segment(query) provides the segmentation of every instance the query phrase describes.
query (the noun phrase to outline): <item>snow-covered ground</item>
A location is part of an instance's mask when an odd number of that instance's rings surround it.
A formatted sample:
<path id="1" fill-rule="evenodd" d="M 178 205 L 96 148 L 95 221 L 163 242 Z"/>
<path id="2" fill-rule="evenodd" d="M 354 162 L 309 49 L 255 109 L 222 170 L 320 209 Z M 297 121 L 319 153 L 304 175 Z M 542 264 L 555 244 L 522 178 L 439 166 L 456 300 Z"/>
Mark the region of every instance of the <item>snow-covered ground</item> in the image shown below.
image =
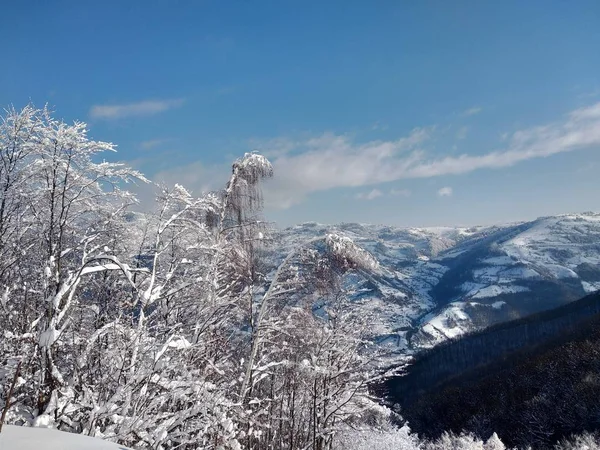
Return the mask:
<path id="1" fill-rule="evenodd" d="M 127 450 L 125 447 L 103 440 L 82 435 L 63 432 L 45 428 L 35 428 L 4 425 L 0 434 L 0 450 Z"/>

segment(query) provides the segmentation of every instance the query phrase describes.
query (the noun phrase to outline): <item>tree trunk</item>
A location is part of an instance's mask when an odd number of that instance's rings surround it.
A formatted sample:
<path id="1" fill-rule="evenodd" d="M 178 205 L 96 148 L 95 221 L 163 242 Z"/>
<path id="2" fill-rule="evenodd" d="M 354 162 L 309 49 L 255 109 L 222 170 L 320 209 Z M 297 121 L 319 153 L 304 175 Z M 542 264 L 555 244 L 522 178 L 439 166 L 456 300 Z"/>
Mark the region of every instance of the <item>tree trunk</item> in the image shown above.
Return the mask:
<path id="1" fill-rule="evenodd" d="M 7 395 L 4 408 L 0 417 L 0 432 L 2 431 L 2 427 L 4 423 L 6 416 L 11 405 L 11 400 L 17 380 L 19 376 L 22 362 L 22 359 L 17 365 L 13 379 Z"/>

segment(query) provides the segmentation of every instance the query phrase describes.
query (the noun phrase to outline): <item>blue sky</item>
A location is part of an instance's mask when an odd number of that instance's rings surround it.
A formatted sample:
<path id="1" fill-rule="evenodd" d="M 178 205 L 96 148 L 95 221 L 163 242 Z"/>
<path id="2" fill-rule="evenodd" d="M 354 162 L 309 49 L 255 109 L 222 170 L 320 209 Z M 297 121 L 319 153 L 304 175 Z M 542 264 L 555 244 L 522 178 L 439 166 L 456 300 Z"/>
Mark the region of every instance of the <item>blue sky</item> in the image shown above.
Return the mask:
<path id="1" fill-rule="evenodd" d="M 596 1 L 405 1 L 168 1 L 122 2 L 53 1 L 9 2 L 1 8 L 0 27 L 4 40 L 0 78 L 0 105 L 50 104 L 61 119 L 88 121 L 92 138 L 118 143 L 117 156 L 155 179 L 181 183 L 196 192 L 224 184 L 232 159 L 256 149 L 267 154 L 275 165 L 276 178 L 266 186 L 267 217 L 283 226 L 305 221 L 386 223 L 396 225 L 421 226 L 506 222 L 571 211 L 600 210 L 600 3 Z"/>

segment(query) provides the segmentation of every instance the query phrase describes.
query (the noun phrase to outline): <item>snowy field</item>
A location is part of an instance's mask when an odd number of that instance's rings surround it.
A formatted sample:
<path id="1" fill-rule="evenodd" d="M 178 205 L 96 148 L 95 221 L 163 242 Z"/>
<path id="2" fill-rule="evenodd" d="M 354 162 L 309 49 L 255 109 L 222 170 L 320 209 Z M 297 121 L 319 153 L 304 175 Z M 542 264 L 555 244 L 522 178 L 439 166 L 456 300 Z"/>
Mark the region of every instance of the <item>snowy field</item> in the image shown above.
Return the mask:
<path id="1" fill-rule="evenodd" d="M 82 435 L 75 434 L 44 428 L 33 428 L 5 425 L 0 434 L 0 450 L 127 450 L 125 447 L 103 440 Z"/>

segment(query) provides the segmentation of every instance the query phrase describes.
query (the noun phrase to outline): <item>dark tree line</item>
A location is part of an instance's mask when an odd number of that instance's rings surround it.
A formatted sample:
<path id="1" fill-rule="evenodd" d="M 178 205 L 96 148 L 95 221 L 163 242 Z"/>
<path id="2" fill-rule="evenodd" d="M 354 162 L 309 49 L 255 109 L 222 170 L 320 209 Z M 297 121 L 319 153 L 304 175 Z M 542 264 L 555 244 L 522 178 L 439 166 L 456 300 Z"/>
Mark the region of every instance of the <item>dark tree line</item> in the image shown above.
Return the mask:
<path id="1" fill-rule="evenodd" d="M 414 431 L 427 438 L 437 438 L 447 431 L 473 433 L 485 439 L 495 431 L 506 445 L 519 447 L 550 448 L 558 441 L 573 434 L 597 431 L 600 427 L 600 320 L 600 315 L 595 314 L 562 332 L 534 348 L 525 348 L 506 357 L 500 356 L 494 363 L 459 374 L 405 402 L 402 414 Z M 600 294 L 588 297 L 589 305 L 600 300 Z"/>

